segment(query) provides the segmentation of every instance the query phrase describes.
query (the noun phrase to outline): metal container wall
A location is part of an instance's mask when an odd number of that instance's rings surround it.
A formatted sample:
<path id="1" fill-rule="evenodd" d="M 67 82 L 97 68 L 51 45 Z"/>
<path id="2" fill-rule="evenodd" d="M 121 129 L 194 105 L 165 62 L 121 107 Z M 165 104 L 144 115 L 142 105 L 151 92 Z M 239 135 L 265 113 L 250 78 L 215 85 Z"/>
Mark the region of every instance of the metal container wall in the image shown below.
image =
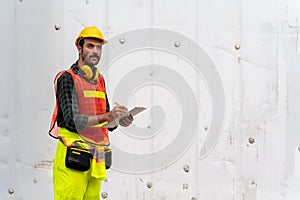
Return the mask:
<path id="1" fill-rule="evenodd" d="M 299 85 L 300 43 L 299 37 L 300 3 L 296 0 L 274 0 L 258 1 L 234 0 L 224 1 L 136 0 L 67 0 L 63 1 L 53 0 L 36 1 L 32 0 L 2 0 L 0 4 L 2 31 L 0 39 L 1 43 L 2 73 L 0 88 L 2 95 L 0 114 L 1 119 L 0 128 L 0 199 L 44 200 L 53 199 L 52 174 L 52 162 L 57 141 L 47 135 L 55 100 L 53 82 L 56 73 L 67 68 L 76 61 L 78 54 L 73 41 L 84 26 L 97 25 L 109 41 L 104 47 L 101 61 L 98 67 L 105 77 L 110 103 L 119 102 L 131 108 L 144 105 L 148 110 L 136 116 L 133 126 L 129 128 L 119 128 L 110 134 L 113 157 L 113 165 L 101 190 L 101 198 L 105 200 L 233 200 L 298 200 L 300 196 L 300 136 L 299 131 L 300 107 L 298 103 L 300 99 Z"/>

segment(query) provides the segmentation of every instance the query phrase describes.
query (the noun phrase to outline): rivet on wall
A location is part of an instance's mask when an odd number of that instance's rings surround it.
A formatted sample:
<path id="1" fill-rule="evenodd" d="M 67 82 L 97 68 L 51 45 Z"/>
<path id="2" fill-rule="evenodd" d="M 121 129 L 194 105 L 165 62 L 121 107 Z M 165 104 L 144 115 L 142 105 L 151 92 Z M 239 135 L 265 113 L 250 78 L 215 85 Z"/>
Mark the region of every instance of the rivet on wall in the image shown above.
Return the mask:
<path id="1" fill-rule="evenodd" d="M 61 25 L 59 24 L 55 24 L 54 27 L 56 31 L 60 30 L 61 29 Z"/>
<path id="2" fill-rule="evenodd" d="M 182 44 L 178 41 L 175 41 L 174 46 L 176 47 L 180 47 L 181 45 Z"/>
<path id="3" fill-rule="evenodd" d="M 300 147 L 299 145 L 298 150 L 300 153 Z"/>
<path id="4" fill-rule="evenodd" d="M 251 136 L 248 140 L 250 144 L 253 144 L 255 141 L 256 140 L 252 137 Z"/>
<path id="5" fill-rule="evenodd" d="M 196 197 L 192 197 L 191 200 L 197 200 L 197 198 Z"/>
<path id="6" fill-rule="evenodd" d="M 106 192 L 102 192 L 101 195 L 102 198 L 105 199 L 108 197 L 108 193 Z"/>
<path id="7" fill-rule="evenodd" d="M 8 193 L 10 194 L 14 194 L 14 190 L 11 186 L 9 189 L 8 187 Z"/>
<path id="8" fill-rule="evenodd" d="M 153 186 L 152 182 L 147 182 L 147 184 L 146 184 L 148 188 L 152 188 Z"/>
<path id="9" fill-rule="evenodd" d="M 183 190 L 190 188 L 188 187 L 190 186 L 186 183 L 184 183 L 183 186 Z"/>
<path id="10" fill-rule="evenodd" d="M 189 172 L 190 168 L 188 165 L 184 165 L 183 169 L 185 172 Z"/>
<path id="11" fill-rule="evenodd" d="M 241 48 L 239 44 L 235 44 L 234 46 L 236 50 L 239 50 Z"/>
<path id="12" fill-rule="evenodd" d="M 120 38 L 119 41 L 122 45 L 123 44 L 126 42 L 125 38 Z"/>
<path id="13" fill-rule="evenodd" d="M 255 179 L 251 179 L 250 184 L 252 187 L 257 186 L 257 183 Z"/>

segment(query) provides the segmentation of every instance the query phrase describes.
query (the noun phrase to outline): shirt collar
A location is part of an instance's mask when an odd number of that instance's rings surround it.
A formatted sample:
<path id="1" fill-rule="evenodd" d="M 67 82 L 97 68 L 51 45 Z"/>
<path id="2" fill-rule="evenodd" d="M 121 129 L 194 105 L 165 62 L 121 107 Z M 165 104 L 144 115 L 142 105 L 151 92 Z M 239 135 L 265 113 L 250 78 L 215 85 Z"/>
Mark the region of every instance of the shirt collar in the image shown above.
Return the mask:
<path id="1" fill-rule="evenodd" d="M 71 66 L 71 67 L 73 71 L 75 74 L 79 74 L 81 77 L 83 75 L 80 70 L 79 66 L 78 66 L 77 62 L 75 63 Z"/>
<path id="2" fill-rule="evenodd" d="M 97 81 L 93 81 L 88 79 L 84 77 L 84 73 L 83 72 L 78 65 L 78 61 L 75 62 L 77 63 L 74 63 L 71 67 L 74 73 L 79 75 L 79 76 L 83 78 L 90 83 L 95 84 L 97 84 Z"/>

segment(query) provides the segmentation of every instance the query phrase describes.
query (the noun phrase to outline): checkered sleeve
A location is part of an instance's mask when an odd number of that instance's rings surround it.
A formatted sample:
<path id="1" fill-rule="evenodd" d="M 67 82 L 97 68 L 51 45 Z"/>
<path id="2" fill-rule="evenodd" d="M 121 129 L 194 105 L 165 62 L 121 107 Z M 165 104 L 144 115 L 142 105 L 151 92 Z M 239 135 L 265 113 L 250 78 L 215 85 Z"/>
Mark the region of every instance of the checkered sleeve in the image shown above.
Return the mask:
<path id="1" fill-rule="evenodd" d="M 78 100 L 77 95 L 74 88 L 74 83 L 71 75 L 66 72 L 66 73 L 62 74 L 60 78 L 58 79 L 57 84 L 57 93 L 60 109 L 61 110 L 64 123 L 64 127 L 70 130 L 80 130 L 86 127 L 87 121 L 88 121 L 88 117 L 87 115 L 83 115 L 79 113 L 78 104 Z"/>

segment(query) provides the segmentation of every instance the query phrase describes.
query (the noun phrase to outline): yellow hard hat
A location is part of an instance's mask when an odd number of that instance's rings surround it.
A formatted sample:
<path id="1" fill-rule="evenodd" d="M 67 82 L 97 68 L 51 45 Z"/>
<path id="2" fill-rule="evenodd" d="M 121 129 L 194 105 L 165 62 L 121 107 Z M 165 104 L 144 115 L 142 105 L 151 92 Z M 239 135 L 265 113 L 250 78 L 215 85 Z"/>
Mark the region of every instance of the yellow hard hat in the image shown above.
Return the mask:
<path id="1" fill-rule="evenodd" d="M 75 45 L 77 46 L 80 40 L 84 38 L 95 38 L 99 39 L 103 41 L 103 44 L 107 43 L 107 41 L 103 36 L 102 32 L 95 26 L 89 26 L 91 27 L 87 27 L 82 30 L 78 36 L 75 41 Z"/>

